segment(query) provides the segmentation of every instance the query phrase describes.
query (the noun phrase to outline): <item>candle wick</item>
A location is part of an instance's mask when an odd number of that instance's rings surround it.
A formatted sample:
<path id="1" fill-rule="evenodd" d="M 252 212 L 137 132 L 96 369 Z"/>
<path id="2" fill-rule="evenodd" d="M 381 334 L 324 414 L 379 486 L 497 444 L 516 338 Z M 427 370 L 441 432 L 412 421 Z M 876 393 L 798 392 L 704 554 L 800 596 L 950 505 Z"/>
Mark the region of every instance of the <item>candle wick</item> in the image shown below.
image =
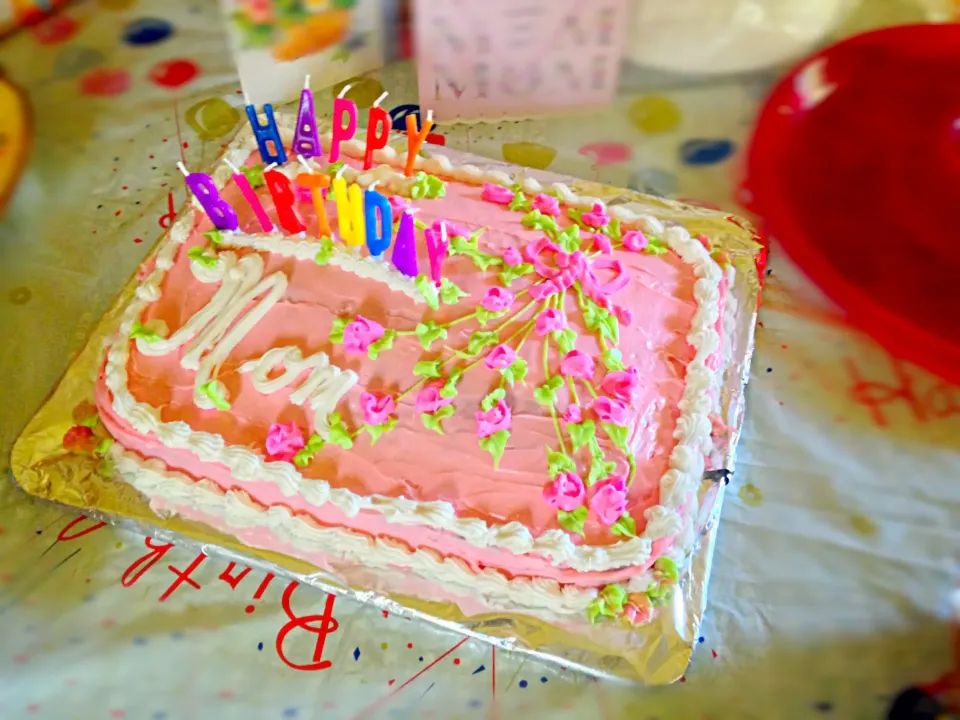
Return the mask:
<path id="1" fill-rule="evenodd" d="M 386 99 L 390 92 L 386 91 L 382 93 L 382 95 L 373 103 L 373 107 L 379 107 L 380 103 L 384 100 Z"/>
<path id="2" fill-rule="evenodd" d="M 234 174 L 238 174 L 240 171 L 228 158 L 224 158 L 224 161 L 228 166 L 234 173 Z"/>
<path id="3" fill-rule="evenodd" d="M 346 169 L 347 165 L 342 165 L 338 170 L 335 176 L 337 179 L 341 178 Z"/>
<path id="4" fill-rule="evenodd" d="M 185 177 L 189 175 L 189 172 L 182 161 L 178 162 L 177 162 L 176 166 Z"/>
<path id="5" fill-rule="evenodd" d="M 304 90 L 308 90 L 310 85 L 310 74 L 305 74 Z"/>
<path id="6" fill-rule="evenodd" d="M 313 173 L 313 171 L 302 154 L 298 154 L 297 157 L 298 160 L 308 173 Z"/>
<path id="7" fill-rule="evenodd" d="M 264 170 L 264 172 L 270 171 L 271 170 L 276 167 L 277 167 L 277 163 L 275 162 L 271 162 L 273 163 L 268 164 Z"/>
<path id="8" fill-rule="evenodd" d="M 342 89 L 338 95 L 338 99 L 343 99 L 346 93 L 350 90 L 352 86 L 351 84 L 346 84 Z"/>
<path id="9" fill-rule="evenodd" d="M 245 105 L 252 105 L 252 103 L 248 94 L 245 89 L 244 91 L 243 89 L 243 96 Z"/>
<path id="10" fill-rule="evenodd" d="M 427 113 L 427 122 L 432 122 L 433 120 L 433 110 L 428 108 Z"/>
<path id="11" fill-rule="evenodd" d="M 372 191 L 375 189 L 379 182 L 377 179 L 370 184 L 367 188 L 368 191 Z"/>

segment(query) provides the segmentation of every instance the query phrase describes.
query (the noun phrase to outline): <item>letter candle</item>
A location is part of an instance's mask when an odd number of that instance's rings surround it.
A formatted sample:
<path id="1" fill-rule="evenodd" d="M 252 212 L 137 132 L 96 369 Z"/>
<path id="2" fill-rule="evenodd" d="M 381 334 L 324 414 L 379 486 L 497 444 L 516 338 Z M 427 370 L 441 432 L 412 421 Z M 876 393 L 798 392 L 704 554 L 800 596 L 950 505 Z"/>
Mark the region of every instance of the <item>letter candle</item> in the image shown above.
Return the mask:
<path id="1" fill-rule="evenodd" d="M 363 229 L 363 201 L 362 194 L 358 186 L 354 184 L 348 189 L 345 180 L 342 176 L 347 166 L 343 166 L 337 173 L 332 183 L 337 209 L 338 227 L 341 240 L 347 245 L 353 247 L 361 246 L 364 242 Z M 359 204 L 359 208 L 354 208 L 355 198 Z"/>
<path id="2" fill-rule="evenodd" d="M 374 103 L 369 112 L 363 169 L 368 170 L 372 167 L 374 151 L 385 147 L 388 141 L 392 123 L 389 113 L 380 107 L 380 103 L 388 96 L 389 92 L 384 92 Z"/>
<path id="3" fill-rule="evenodd" d="M 307 172 L 298 174 L 296 180 L 297 184 L 310 190 L 312 200 L 318 222 L 318 234 L 322 237 L 331 237 L 332 235 L 325 206 L 325 190 L 330 184 L 329 177 L 325 174 L 314 174 L 306 160 L 302 155 L 297 155 L 298 160 Z"/>
<path id="4" fill-rule="evenodd" d="M 237 213 L 220 195 L 218 189 L 210 176 L 203 173 L 189 172 L 182 162 L 178 162 L 177 167 L 185 177 L 185 181 L 188 187 L 197 199 L 214 226 L 219 230 L 236 231 L 239 225 Z"/>
<path id="5" fill-rule="evenodd" d="M 225 158 L 224 161 L 230 168 L 233 172 L 232 178 L 253 211 L 263 233 L 269 233 L 273 231 L 274 226 L 246 176 L 242 171 Z"/>
<path id="6" fill-rule="evenodd" d="M 303 233 L 306 228 L 296 209 L 296 196 L 293 190 L 291 182 L 284 174 L 274 169 L 275 164 L 271 163 L 265 170 L 264 177 L 266 184 L 274 203 L 280 225 L 291 234 Z"/>
<path id="7" fill-rule="evenodd" d="M 310 78 L 309 73 L 305 78 L 304 87 L 301 93 L 301 98 L 299 107 L 295 133 L 291 149 L 292 153 L 308 158 L 322 156 L 322 148 L 320 143 L 314 107 L 313 95 L 309 88 Z"/>
<path id="8" fill-rule="evenodd" d="M 392 237 L 392 209 L 387 198 L 374 190 L 378 182 L 374 181 L 367 189 L 364 194 L 365 204 L 365 221 L 367 246 L 370 253 L 375 259 L 382 259 L 382 255 L 389 247 Z M 379 217 L 379 230 L 378 227 L 378 215 Z"/>
<path id="9" fill-rule="evenodd" d="M 432 110 L 428 110 L 426 120 L 421 122 L 421 126 L 419 132 L 417 129 L 417 117 L 413 114 L 406 116 L 407 140 L 407 156 L 405 166 L 405 176 L 409 177 L 413 175 L 415 159 L 423 144 L 434 124 L 432 118 L 433 117 Z"/>
<path id="10" fill-rule="evenodd" d="M 393 265 L 404 275 L 408 277 L 416 277 L 418 272 L 415 230 L 413 214 L 417 209 L 407 208 L 401 215 L 391 258 Z"/>
<path id="11" fill-rule="evenodd" d="M 329 159 L 331 163 L 339 161 L 340 143 L 352 139 L 357 129 L 358 113 L 356 103 L 344 97 L 352 85 L 346 85 L 334 100 L 332 119 L 332 134 L 330 155 Z M 348 124 L 343 125 L 344 114 Z"/>
<path id="12" fill-rule="evenodd" d="M 271 104 L 264 104 L 263 109 L 266 120 L 265 124 L 260 123 L 256 109 L 245 94 L 246 113 L 255 137 L 257 141 L 260 154 L 264 163 L 272 163 L 283 164 L 287 158 L 278 129 Z"/>

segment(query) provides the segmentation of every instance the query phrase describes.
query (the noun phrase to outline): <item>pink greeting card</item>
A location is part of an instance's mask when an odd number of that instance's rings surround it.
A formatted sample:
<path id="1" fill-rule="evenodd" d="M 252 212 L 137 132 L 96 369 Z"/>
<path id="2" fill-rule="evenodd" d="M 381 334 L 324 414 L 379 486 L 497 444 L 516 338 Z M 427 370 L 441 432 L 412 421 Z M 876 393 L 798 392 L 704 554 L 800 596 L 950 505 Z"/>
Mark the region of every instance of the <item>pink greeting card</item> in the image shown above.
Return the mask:
<path id="1" fill-rule="evenodd" d="M 439 120 L 475 121 L 526 117 L 574 109 L 596 107 L 612 101 L 616 88 L 621 55 L 622 31 L 627 21 L 627 2 L 623 0 L 415 0 L 414 18 L 420 107 L 431 109 Z"/>

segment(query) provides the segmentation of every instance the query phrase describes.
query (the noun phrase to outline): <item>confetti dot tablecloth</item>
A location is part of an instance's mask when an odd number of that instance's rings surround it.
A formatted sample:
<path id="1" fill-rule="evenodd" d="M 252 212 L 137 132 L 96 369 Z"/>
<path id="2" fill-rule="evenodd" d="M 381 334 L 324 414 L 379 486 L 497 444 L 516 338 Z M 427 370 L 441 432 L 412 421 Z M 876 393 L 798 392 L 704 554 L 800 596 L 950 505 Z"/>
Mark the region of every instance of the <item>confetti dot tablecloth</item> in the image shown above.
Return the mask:
<path id="1" fill-rule="evenodd" d="M 705 624 L 688 675 L 671 687 L 651 689 L 626 688 L 585 678 L 367 608 L 181 548 L 128 535 L 32 501 L 6 482 L 0 484 L 0 714 L 4 718 L 414 718 L 585 717 L 659 719 L 876 718 L 900 687 L 939 675 L 950 665 L 946 599 L 960 577 L 960 451 L 960 390 L 897 362 L 857 333 L 774 251 L 770 266 L 739 466 L 724 510 Z M 0 58 L 11 76 L 29 90 L 37 121 L 30 165 L 0 227 L 0 463 L 6 463 L 13 440 L 186 195 L 174 162 L 200 169 L 210 162 L 241 119 L 240 101 L 215 4 L 189 0 L 76 2 L 47 22 L 0 42 Z M 437 129 L 449 146 L 634 188 L 733 206 L 739 152 L 769 76 L 709 85 L 626 92 L 603 118 Z M 374 98 L 386 87 L 394 103 L 416 102 L 412 67 L 389 67 L 354 90 Z M 913 18 L 907 0 L 872 4 L 895 11 L 891 19 L 865 10 L 853 20 L 861 27 Z"/>

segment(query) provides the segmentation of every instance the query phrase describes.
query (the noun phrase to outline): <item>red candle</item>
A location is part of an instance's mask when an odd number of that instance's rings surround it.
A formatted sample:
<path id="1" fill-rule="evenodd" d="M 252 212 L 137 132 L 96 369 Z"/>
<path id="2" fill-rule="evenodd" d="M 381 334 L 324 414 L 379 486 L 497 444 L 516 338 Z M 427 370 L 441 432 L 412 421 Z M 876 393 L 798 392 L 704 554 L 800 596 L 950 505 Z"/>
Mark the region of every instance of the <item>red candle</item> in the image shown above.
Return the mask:
<path id="1" fill-rule="evenodd" d="M 374 103 L 369 112 L 363 170 L 368 170 L 372 167 L 374 151 L 386 147 L 392 123 L 390 115 L 379 104 L 387 97 L 388 93 L 384 92 Z"/>
<path id="2" fill-rule="evenodd" d="M 289 179 L 281 173 L 269 168 L 264 175 L 267 187 L 273 199 L 281 226 L 291 234 L 297 234 L 307 230 L 296 210 L 296 197 Z"/>

